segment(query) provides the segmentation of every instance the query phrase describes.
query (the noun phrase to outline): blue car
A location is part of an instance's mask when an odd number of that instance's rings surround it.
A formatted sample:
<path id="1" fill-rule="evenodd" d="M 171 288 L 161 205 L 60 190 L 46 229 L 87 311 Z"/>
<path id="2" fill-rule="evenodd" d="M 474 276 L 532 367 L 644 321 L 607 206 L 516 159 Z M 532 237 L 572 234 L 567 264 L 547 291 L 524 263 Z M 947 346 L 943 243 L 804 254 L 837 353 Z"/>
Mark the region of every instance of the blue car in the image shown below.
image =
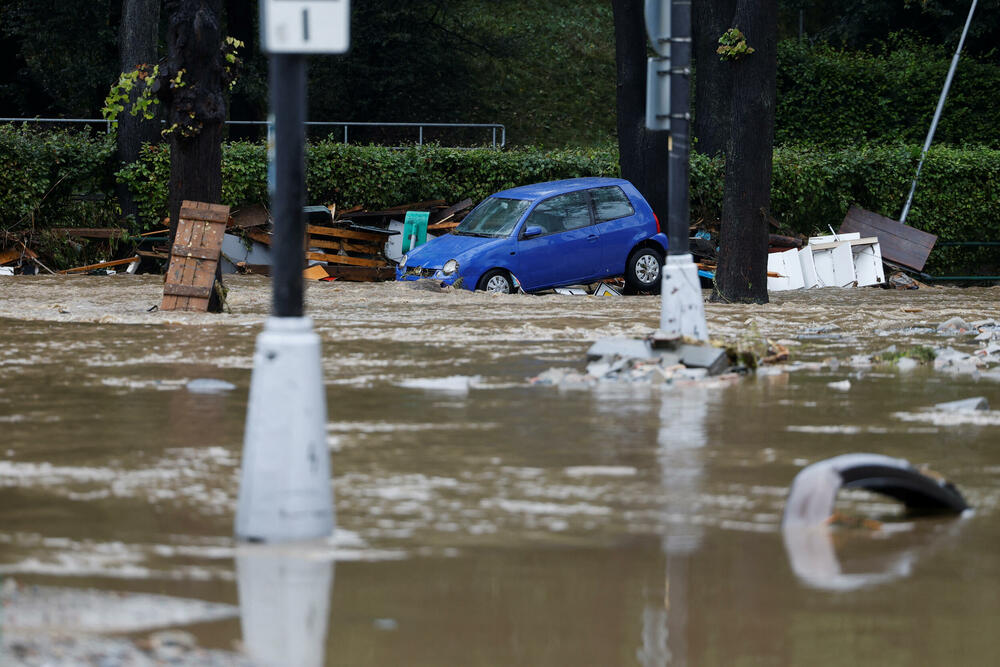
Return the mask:
<path id="1" fill-rule="evenodd" d="M 435 279 L 446 285 L 510 294 L 519 286 L 527 293 L 554 287 L 593 282 L 610 277 L 624 275 L 628 292 L 658 292 L 661 270 L 668 243 L 651 208 L 635 187 L 626 180 L 606 178 L 580 178 L 522 186 L 500 192 L 485 199 L 449 234 L 433 239 L 406 254 L 400 261 L 396 275 L 397 280 Z"/>

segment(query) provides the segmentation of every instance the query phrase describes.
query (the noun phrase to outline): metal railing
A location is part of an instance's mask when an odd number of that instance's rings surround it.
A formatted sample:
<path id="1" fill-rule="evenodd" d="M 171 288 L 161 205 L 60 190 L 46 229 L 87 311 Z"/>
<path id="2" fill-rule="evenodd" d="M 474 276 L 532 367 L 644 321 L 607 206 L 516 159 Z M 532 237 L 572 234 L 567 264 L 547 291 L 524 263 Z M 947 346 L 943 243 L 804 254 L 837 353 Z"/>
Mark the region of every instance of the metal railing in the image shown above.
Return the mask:
<path id="1" fill-rule="evenodd" d="M 347 144 L 350 140 L 349 128 L 412 128 L 417 130 L 417 145 L 423 145 L 425 140 L 425 129 L 452 130 L 465 129 L 488 130 L 487 136 L 491 136 L 490 145 L 494 148 L 503 148 L 506 144 L 506 125 L 491 123 L 420 123 L 398 122 L 355 122 L 333 121 L 308 121 L 304 124 L 308 127 L 343 127 L 343 143 Z M 0 118 L 0 122 L 9 123 L 64 124 L 103 124 L 106 128 L 106 132 L 110 133 L 116 122 L 100 119 L 72 118 L 36 118 Z M 269 121 L 238 121 L 225 121 L 228 126 L 253 126 L 266 127 Z"/>

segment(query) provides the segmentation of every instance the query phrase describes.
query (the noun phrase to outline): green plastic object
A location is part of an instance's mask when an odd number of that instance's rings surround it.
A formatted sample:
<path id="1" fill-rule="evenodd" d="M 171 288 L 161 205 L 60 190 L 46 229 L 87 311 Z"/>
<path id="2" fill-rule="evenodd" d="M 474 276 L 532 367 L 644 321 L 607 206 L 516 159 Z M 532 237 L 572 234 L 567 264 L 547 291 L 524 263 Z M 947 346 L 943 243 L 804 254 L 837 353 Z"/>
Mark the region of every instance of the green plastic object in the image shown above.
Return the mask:
<path id="1" fill-rule="evenodd" d="M 411 211 L 406 213 L 404 220 L 403 236 L 402 243 L 402 252 L 404 253 L 427 242 L 427 230 L 429 219 L 429 212 L 417 212 Z"/>

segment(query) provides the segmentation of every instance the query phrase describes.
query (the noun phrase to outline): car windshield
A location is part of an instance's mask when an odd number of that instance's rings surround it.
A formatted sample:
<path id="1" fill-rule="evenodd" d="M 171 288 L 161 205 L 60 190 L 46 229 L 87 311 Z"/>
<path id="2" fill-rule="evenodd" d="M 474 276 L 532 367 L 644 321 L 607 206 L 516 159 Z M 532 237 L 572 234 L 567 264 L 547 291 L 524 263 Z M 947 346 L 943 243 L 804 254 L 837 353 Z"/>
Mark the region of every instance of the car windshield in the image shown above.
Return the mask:
<path id="1" fill-rule="evenodd" d="M 473 210 L 459 225 L 454 231 L 455 234 L 472 236 L 491 237 L 504 237 L 509 236 L 531 202 L 526 200 L 490 197 Z"/>

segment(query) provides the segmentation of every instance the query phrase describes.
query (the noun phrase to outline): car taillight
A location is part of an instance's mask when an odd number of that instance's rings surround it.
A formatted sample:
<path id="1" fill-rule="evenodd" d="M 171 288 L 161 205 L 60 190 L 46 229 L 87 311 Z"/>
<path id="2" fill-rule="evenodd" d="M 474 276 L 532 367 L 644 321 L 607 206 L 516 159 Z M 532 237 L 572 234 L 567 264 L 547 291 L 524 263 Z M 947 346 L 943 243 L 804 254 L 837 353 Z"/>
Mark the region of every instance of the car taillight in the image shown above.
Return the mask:
<path id="1" fill-rule="evenodd" d="M 660 222 L 655 212 L 653 213 L 656 224 L 657 234 L 662 233 Z"/>

